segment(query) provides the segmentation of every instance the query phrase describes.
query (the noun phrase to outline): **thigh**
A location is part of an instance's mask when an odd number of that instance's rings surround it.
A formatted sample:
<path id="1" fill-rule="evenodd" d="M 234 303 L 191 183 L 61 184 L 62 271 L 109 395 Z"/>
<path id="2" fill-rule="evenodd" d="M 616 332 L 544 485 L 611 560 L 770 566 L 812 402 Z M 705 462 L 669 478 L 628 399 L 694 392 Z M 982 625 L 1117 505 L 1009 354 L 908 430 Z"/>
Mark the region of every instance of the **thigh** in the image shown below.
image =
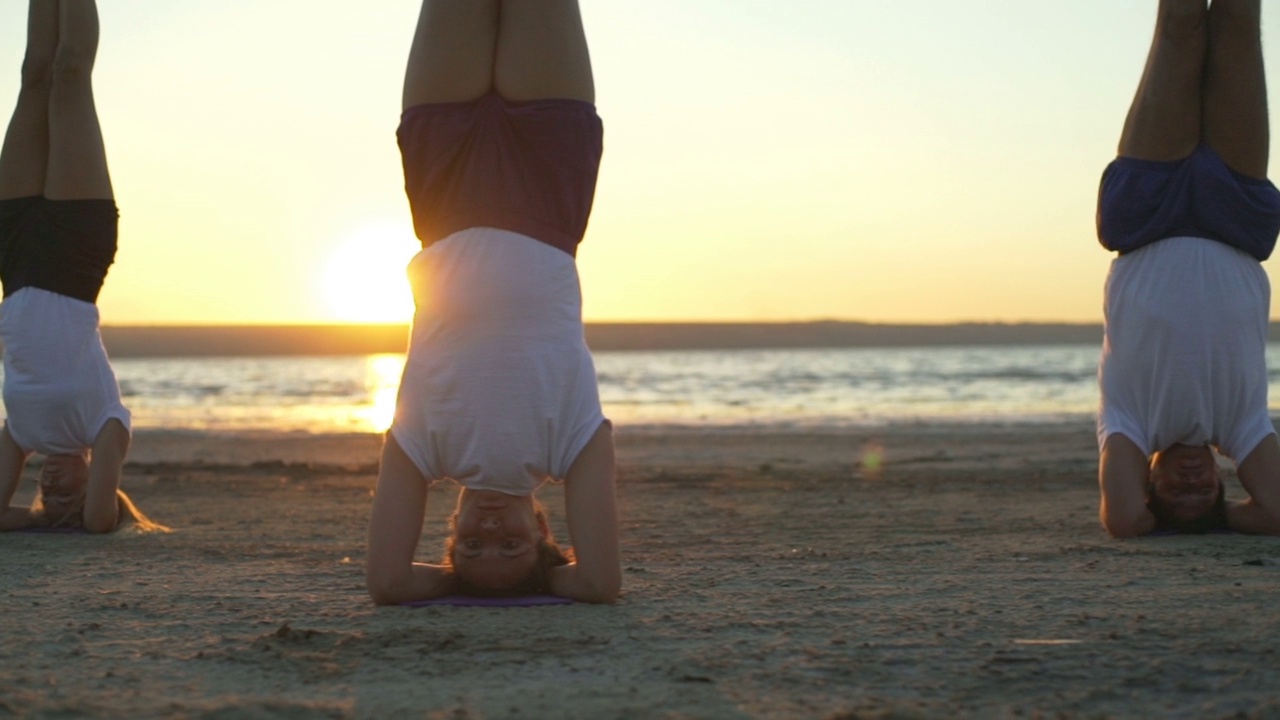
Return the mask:
<path id="1" fill-rule="evenodd" d="M 506 99 L 516 101 L 547 99 L 571 99 L 594 103 L 595 96 L 592 69 L 578 0 L 503 0 L 501 11 L 494 74 L 494 88 Z"/>
<path id="2" fill-rule="evenodd" d="M 1143 160 L 1168 161 L 1181 159 L 1190 155 L 1202 140 L 1202 88 L 1207 47 L 1207 14 L 1203 0 L 1162 0 L 1160 14 L 1144 72 L 1126 120 L 1119 148 L 1120 155 Z"/>
<path id="3" fill-rule="evenodd" d="M 421 104 L 459 102 L 477 99 L 492 89 L 494 56 L 498 23 L 498 0 L 424 0 L 422 6 L 405 76 L 402 104 L 405 109 Z"/>
<path id="4" fill-rule="evenodd" d="M 1269 122 L 1265 76 L 1260 27 L 1260 0 L 1216 0 L 1210 18 L 1210 47 L 1204 87 L 1204 139 L 1232 170 L 1254 178 L 1266 177 L 1269 155 Z"/>

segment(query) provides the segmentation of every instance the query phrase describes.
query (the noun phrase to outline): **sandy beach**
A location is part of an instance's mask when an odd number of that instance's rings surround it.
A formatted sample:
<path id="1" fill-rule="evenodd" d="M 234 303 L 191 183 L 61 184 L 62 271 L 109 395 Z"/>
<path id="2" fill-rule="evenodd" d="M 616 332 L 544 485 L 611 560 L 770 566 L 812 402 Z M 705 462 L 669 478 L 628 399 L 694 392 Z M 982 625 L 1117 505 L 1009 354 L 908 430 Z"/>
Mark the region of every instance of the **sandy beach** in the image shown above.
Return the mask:
<path id="1" fill-rule="evenodd" d="M 364 593 L 362 556 L 379 440 L 376 436 L 224 435 L 138 432 L 123 486 L 147 513 L 176 529 L 172 534 L 89 536 L 16 534 L 1 537 L 5 618 L 0 636 L 0 717 L 89 717 L 765 718 L 1068 717 L 1280 717 L 1280 540 L 1238 536 L 1166 537 L 1120 542 L 1106 538 L 1096 522 L 1095 447 L 1089 424 L 1065 426 L 933 426 L 807 433 L 618 430 L 625 588 L 618 605 L 529 608 L 375 608 Z M 437 548 L 455 491 L 445 486 L 432 496 L 424 545 Z M 542 491 L 563 536 L 560 488 Z M 28 501 L 35 487 L 28 478 L 17 500 Z"/>

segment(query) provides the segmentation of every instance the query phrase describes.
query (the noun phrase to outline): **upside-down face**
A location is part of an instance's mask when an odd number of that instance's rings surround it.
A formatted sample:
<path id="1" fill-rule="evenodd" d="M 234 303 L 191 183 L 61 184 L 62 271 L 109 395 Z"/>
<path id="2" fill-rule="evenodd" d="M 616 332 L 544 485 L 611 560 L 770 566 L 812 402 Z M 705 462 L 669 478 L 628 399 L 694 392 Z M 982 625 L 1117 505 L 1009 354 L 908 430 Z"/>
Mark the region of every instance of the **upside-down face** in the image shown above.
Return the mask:
<path id="1" fill-rule="evenodd" d="M 1174 445 L 1157 456 L 1150 473 L 1151 491 L 1168 510 L 1180 521 L 1192 521 L 1205 515 L 1213 509 L 1222 490 L 1215 459 L 1209 447 Z"/>
<path id="2" fill-rule="evenodd" d="M 87 456 L 82 454 L 68 454 L 66 455 L 51 455 L 47 457 L 39 475 L 40 502 L 48 519 L 55 522 L 61 521 L 82 506 L 88 481 L 89 467 Z"/>
<path id="3" fill-rule="evenodd" d="M 540 542 L 548 535 L 548 528 L 536 511 L 532 496 L 515 496 L 492 491 L 463 489 L 454 522 L 454 547 L 452 559 L 455 573 L 469 585 L 486 590 L 501 590 L 511 588 L 528 579 L 538 568 Z"/>

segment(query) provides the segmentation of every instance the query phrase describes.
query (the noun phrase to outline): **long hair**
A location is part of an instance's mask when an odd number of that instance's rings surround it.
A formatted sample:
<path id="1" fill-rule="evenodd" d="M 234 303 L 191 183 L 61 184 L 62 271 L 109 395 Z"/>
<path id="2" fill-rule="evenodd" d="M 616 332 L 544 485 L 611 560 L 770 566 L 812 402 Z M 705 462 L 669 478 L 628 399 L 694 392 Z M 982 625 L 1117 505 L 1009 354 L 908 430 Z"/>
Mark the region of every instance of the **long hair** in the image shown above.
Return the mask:
<path id="1" fill-rule="evenodd" d="M 171 532 L 170 528 L 153 521 L 140 510 L 123 491 L 118 489 L 116 494 L 118 518 L 115 530 L 130 524 L 139 532 Z M 45 510 L 39 492 L 32 504 L 32 513 L 41 527 L 64 529 L 84 528 L 83 512 L 85 502 L 83 494 L 68 512 L 58 517 L 50 516 Z"/>

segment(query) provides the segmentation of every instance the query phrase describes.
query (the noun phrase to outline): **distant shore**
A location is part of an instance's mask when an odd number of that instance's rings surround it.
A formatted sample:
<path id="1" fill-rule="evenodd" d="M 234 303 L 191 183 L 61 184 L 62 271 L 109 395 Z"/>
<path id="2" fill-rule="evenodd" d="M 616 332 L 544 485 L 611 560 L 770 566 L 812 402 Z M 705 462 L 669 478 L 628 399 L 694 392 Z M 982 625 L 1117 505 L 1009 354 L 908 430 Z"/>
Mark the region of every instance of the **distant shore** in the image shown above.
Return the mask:
<path id="1" fill-rule="evenodd" d="M 1102 331 L 1100 324 L 973 323 L 940 325 L 882 324 L 856 322 L 822 321 L 787 323 L 588 323 L 586 330 L 587 343 L 595 351 L 637 351 L 903 347 L 982 345 L 1099 344 Z M 113 357 L 183 357 L 301 355 L 355 355 L 404 352 L 408 334 L 407 324 L 386 325 L 212 326 L 107 326 L 102 329 L 105 344 Z M 1280 328 L 1272 332 L 1280 338 Z"/>
<path id="2" fill-rule="evenodd" d="M 861 348 L 1101 344 L 1101 324 L 1037 323 L 887 324 L 835 321 L 786 323 L 587 323 L 586 335 L 589 346 L 595 351 L 639 351 Z M 375 325 L 209 326 L 106 326 L 101 333 L 112 357 L 205 357 L 329 355 L 359 355 L 404 352 L 409 326 L 402 324 Z M 1270 337 L 1280 341 L 1280 323 L 1272 323 Z"/>

